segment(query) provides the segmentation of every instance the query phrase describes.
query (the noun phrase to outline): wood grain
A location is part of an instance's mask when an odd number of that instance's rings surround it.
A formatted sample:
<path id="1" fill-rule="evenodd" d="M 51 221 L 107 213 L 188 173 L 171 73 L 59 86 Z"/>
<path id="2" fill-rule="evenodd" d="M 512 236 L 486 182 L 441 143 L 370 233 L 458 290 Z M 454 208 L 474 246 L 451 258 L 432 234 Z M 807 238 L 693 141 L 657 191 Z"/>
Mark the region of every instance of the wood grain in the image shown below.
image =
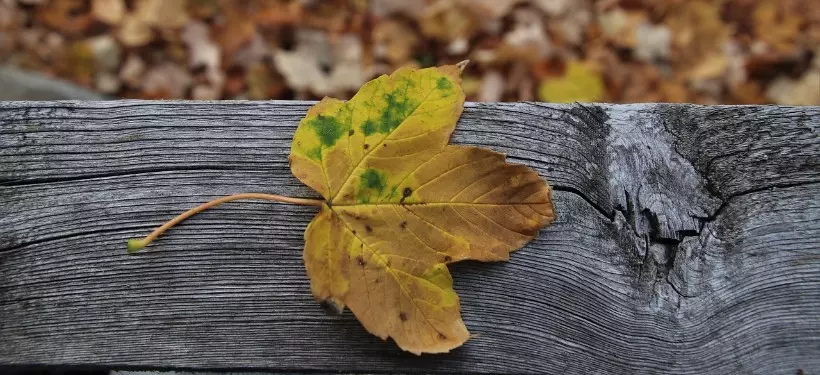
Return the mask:
<path id="1" fill-rule="evenodd" d="M 820 368 L 820 107 L 709 107 L 685 105 L 549 105 L 534 103 L 468 104 L 452 142 L 479 145 L 507 153 L 511 162 L 527 164 L 547 178 L 555 189 L 557 221 L 505 263 L 453 265 L 453 273 L 466 325 L 477 336 L 451 354 L 415 357 L 366 333 L 351 314 L 328 315 L 312 300 L 301 260 L 302 234 L 316 208 L 253 202 L 227 204 L 186 221 L 136 257 L 125 255 L 125 239 L 143 235 L 177 213 L 212 198 L 238 192 L 270 192 L 301 197 L 317 196 L 290 175 L 286 159 L 293 130 L 311 102 L 111 102 L 0 102 L 0 364 L 80 364 L 200 368 L 240 368 L 301 371 L 539 373 L 730 373 L 791 374 Z"/>

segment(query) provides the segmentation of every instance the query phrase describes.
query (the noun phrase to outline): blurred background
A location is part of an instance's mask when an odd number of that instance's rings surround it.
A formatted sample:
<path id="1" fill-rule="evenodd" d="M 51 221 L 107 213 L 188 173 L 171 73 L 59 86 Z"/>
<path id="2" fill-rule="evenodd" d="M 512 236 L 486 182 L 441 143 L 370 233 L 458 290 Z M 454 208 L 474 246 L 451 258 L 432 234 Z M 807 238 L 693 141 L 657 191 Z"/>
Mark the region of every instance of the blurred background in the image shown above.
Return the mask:
<path id="1" fill-rule="evenodd" d="M 368 0 L 0 0 L 0 65 L 5 72 L 27 72 L 68 81 L 87 90 L 78 92 L 114 98 L 164 99 L 318 99 L 324 96 L 349 98 L 365 81 L 404 65 L 425 67 L 472 60 L 464 76 L 464 88 L 471 101 L 506 101 L 689 102 L 705 104 L 761 104 L 820 105 L 820 0 Z"/>

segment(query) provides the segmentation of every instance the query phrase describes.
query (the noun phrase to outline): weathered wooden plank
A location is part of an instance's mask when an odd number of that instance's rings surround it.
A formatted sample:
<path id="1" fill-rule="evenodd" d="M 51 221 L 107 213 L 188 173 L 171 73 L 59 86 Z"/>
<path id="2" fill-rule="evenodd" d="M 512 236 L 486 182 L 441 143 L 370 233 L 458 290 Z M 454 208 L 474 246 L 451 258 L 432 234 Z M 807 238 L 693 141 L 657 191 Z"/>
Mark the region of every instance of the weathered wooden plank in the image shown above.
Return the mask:
<path id="1" fill-rule="evenodd" d="M 820 199 L 819 108 L 631 105 L 468 104 L 453 142 L 483 145 L 507 153 L 512 161 L 533 166 L 554 185 L 558 221 L 505 264 L 456 264 L 453 271 L 466 325 L 478 336 L 449 355 L 414 358 L 365 333 L 351 315 L 327 316 L 311 298 L 301 262 L 302 230 L 315 212 L 310 208 L 258 203 L 229 204 L 190 220 L 137 257 L 123 254 L 124 239 L 143 234 L 176 213 L 215 196 L 244 191 L 266 191 L 298 196 L 314 195 L 289 175 L 286 158 L 293 129 L 310 103 L 286 102 L 116 102 L 0 103 L 0 323 L 0 363 L 41 363 L 371 371 L 569 372 L 784 373 L 820 368 Z"/>

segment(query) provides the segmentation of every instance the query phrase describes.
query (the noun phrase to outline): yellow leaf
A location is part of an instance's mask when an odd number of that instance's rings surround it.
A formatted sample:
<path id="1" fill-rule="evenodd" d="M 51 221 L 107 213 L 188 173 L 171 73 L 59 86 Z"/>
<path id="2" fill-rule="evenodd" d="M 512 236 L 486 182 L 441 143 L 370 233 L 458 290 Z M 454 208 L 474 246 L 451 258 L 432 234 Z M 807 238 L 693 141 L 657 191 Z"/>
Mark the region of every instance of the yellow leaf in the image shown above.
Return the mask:
<path id="1" fill-rule="evenodd" d="M 552 78 L 548 78 L 542 81 L 539 88 L 539 97 L 542 101 L 549 102 L 565 103 L 570 102 L 592 102 L 601 100 L 604 94 L 604 83 L 599 73 L 593 69 L 580 62 L 572 61 L 567 64 L 566 72 L 562 77 Z"/>
<path id="2" fill-rule="evenodd" d="M 354 97 L 346 102 L 327 97 L 310 109 L 295 132 L 290 158 L 292 174 L 320 193 L 326 201 L 305 232 L 304 261 L 315 299 L 340 310 L 348 306 L 368 331 L 384 340 L 390 337 L 404 350 L 418 354 L 446 352 L 464 343 L 470 336 L 461 318 L 459 299 L 452 287 L 452 280 L 446 264 L 466 259 L 485 261 L 507 260 L 510 253 L 532 240 L 539 230 L 554 220 L 550 186 L 526 166 L 506 164 L 504 155 L 476 147 L 450 146 L 448 142 L 463 108 L 464 94 L 461 88 L 460 69 L 455 65 L 420 70 L 404 68 L 366 83 Z"/>

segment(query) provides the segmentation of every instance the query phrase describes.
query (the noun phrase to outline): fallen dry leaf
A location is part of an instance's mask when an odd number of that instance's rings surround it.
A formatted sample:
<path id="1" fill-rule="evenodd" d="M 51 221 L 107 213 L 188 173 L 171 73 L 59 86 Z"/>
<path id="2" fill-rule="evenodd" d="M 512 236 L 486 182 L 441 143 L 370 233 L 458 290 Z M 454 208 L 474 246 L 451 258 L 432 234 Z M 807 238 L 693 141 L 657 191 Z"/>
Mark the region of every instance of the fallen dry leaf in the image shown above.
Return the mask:
<path id="1" fill-rule="evenodd" d="M 551 78 L 547 78 L 539 85 L 539 97 L 542 101 L 562 103 L 571 102 L 593 102 L 601 100 L 603 98 L 605 87 L 600 73 L 583 62 L 576 61 L 572 61 L 567 64 L 563 77 Z"/>
<path id="2" fill-rule="evenodd" d="M 673 38 L 672 42 L 674 50 L 671 54 L 673 60 L 676 64 L 687 67 L 700 60 L 703 56 L 708 56 L 716 51 L 720 51 L 730 34 L 730 28 L 722 22 L 716 2 L 694 0 L 679 3 L 670 9 L 670 13 L 675 15 L 666 18 L 665 23 L 673 33 Z"/>
<path id="3" fill-rule="evenodd" d="M 765 0 L 760 2 L 754 12 L 754 19 L 756 36 L 761 40 L 767 42 L 776 52 L 784 52 L 792 50 L 802 26 L 802 20 L 798 15 L 784 12 L 780 1 Z"/>
<path id="4" fill-rule="evenodd" d="M 635 49 L 635 56 L 639 59 L 644 61 L 651 62 L 667 60 L 669 56 L 670 47 L 672 36 L 671 31 L 664 25 L 654 25 L 647 23 L 641 23 L 635 31 L 635 38 L 636 42 Z"/>
<path id="5" fill-rule="evenodd" d="M 424 8 L 419 21 L 421 30 L 424 35 L 443 41 L 448 42 L 460 38 L 469 36 L 478 28 L 479 23 L 474 13 L 475 10 L 468 4 L 453 0 L 439 0 Z"/>
<path id="6" fill-rule="evenodd" d="M 120 24 L 120 27 L 117 33 L 118 38 L 126 47 L 137 47 L 146 45 L 153 39 L 154 34 L 150 26 L 134 15 L 130 14 L 125 16 Z"/>
<path id="7" fill-rule="evenodd" d="M 131 55 L 126 59 L 121 68 L 118 76 L 121 81 L 132 87 L 138 87 L 147 68 L 145 62 L 137 56 Z"/>
<path id="8" fill-rule="evenodd" d="M 389 20 L 380 23 L 374 28 L 372 34 L 374 45 L 374 53 L 376 57 L 384 58 L 392 64 L 398 65 L 409 60 L 418 44 L 419 39 L 411 27 L 400 21 Z"/>
<path id="9" fill-rule="evenodd" d="M 528 9 L 517 9 L 513 12 L 514 22 L 512 29 L 503 36 L 504 46 L 499 48 L 498 59 L 502 61 L 513 60 L 523 60 L 531 62 L 535 62 L 539 59 L 549 56 L 552 51 L 552 44 L 546 33 L 543 22 L 538 14 Z"/>
<path id="10" fill-rule="evenodd" d="M 141 0 L 136 3 L 136 7 L 133 13 L 141 22 L 153 27 L 174 29 L 182 27 L 188 22 L 190 18 L 188 14 L 188 0 Z"/>
<path id="11" fill-rule="evenodd" d="M 115 74 L 107 72 L 98 72 L 95 76 L 95 80 L 94 85 L 96 89 L 103 93 L 109 94 L 113 94 L 119 91 L 121 87 L 121 83 Z"/>
<path id="12" fill-rule="evenodd" d="M 149 97 L 156 98 L 163 98 L 167 95 L 172 98 L 181 96 L 191 83 L 192 80 L 188 71 L 183 69 L 177 65 L 172 63 L 166 63 L 147 71 L 143 78 L 142 86 L 144 91 Z"/>
<path id="13" fill-rule="evenodd" d="M 813 106 L 820 105 L 820 71 L 810 71 L 798 79 L 793 79 L 786 77 L 780 77 L 773 82 L 766 91 L 765 96 L 775 103 L 783 105 L 808 106 Z"/>
<path id="14" fill-rule="evenodd" d="M 526 244 L 541 228 L 555 220 L 549 186 L 526 166 L 506 164 L 504 155 L 480 148 L 447 145 L 463 107 L 464 95 L 461 90 L 458 66 L 417 70 L 404 68 L 369 82 L 348 102 L 326 98 L 310 109 L 296 130 L 289 159 L 293 175 L 325 197 L 326 202 L 306 230 L 304 258 L 315 299 L 340 310 L 348 306 L 368 331 L 384 339 L 390 337 L 404 350 L 416 353 L 446 352 L 461 345 L 470 337 L 460 315 L 460 306 L 446 264 L 467 259 L 486 261 L 507 260 L 510 252 Z"/>
<path id="15" fill-rule="evenodd" d="M 87 29 L 93 20 L 91 14 L 85 11 L 85 4 L 83 0 L 52 0 L 37 9 L 38 18 L 44 23 L 50 27 L 59 30 L 68 34 L 77 34 L 81 33 Z"/>
<path id="16" fill-rule="evenodd" d="M 81 41 L 73 43 L 69 48 L 67 59 L 67 64 L 61 68 L 66 70 L 66 74 L 79 83 L 85 86 L 92 86 L 94 73 L 94 56 L 90 42 L 86 41 Z"/>
<path id="17" fill-rule="evenodd" d="M 601 13 L 598 17 L 599 25 L 604 39 L 618 46 L 629 48 L 635 48 L 639 46 L 638 41 L 638 27 L 647 23 L 647 16 L 644 12 L 627 11 L 620 8 L 616 8 L 609 11 Z"/>
<path id="18" fill-rule="evenodd" d="M 296 37 L 297 45 L 293 51 L 277 50 L 274 55 L 274 62 L 276 67 L 292 88 L 306 92 L 308 91 L 318 95 L 333 95 L 338 93 L 356 89 L 366 80 L 361 65 L 362 51 L 359 39 L 351 36 L 345 35 L 340 36 L 335 45 L 331 45 L 325 34 L 316 30 L 299 30 Z"/>
<path id="19" fill-rule="evenodd" d="M 278 93 L 283 87 L 275 75 L 273 69 L 268 64 L 260 63 L 249 66 L 247 73 L 248 93 L 248 99 L 255 100 L 264 100 L 271 97 L 276 97 Z"/>
<path id="20" fill-rule="evenodd" d="M 223 15 L 224 19 L 215 26 L 215 38 L 222 51 L 224 57 L 223 61 L 230 60 L 234 53 L 247 44 L 253 39 L 256 34 L 256 24 L 248 21 L 251 15 L 242 10 L 236 9 L 232 7 L 228 7 Z"/>
<path id="21" fill-rule="evenodd" d="M 492 102 L 499 101 L 502 99 L 504 91 L 504 77 L 498 71 L 490 70 L 484 76 L 481 82 L 480 87 L 478 90 L 478 101 L 487 101 Z"/>
<path id="22" fill-rule="evenodd" d="M 687 77 L 694 80 L 709 79 L 716 78 L 724 75 L 729 67 L 727 56 L 723 53 L 715 53 L 703 58 L 700 63 L 695 66 L 687 73 Z"/>
<path id="23" fill-rule="evenodd" d="M 15 2 L 11 1 L 0 1 L 0 30 L 4 33 L 0 33 L 0 37 L 10 37 L 5 32 L 16 30 L 25 21 L 26 15 L 20 10 Z"/>
<path id="24" fill-rule="evenodd" d="M 121 49 L 114 38 L 109 35 L 102 35 L 88 40 L 88 43 L 94 57 L 94 68 L 98 70 L 107 71 L 114 71 L 119 66 L 120 60 Z"/>
<path id="25" fill-rule="evenodd" d="M 125 0 L 93 0 L 92 5 L 92 14 L 100 21 L 110 25 L 118 25 L 122 20 L 126 12 L 126 7 Z"/>
<path id="26" fill-rule="evenodd" d="M 181 40 L 186 46 L 189 52 L 188 57 L 189 58 L 188 65 L 191 68 L 204 68 L 206 77 L 210 86 L 215 90 L 220 92 L 224 81 L 224 74 L 221 69 L 220 47 L 216 43 L 211 40 L 209 30 L 207 25 L 201 22 L 192 22 L 184 27 L 181 34 Z M 199 92 L 206 92 L 210 93 L 212 92 L 201 88 Z"/>

